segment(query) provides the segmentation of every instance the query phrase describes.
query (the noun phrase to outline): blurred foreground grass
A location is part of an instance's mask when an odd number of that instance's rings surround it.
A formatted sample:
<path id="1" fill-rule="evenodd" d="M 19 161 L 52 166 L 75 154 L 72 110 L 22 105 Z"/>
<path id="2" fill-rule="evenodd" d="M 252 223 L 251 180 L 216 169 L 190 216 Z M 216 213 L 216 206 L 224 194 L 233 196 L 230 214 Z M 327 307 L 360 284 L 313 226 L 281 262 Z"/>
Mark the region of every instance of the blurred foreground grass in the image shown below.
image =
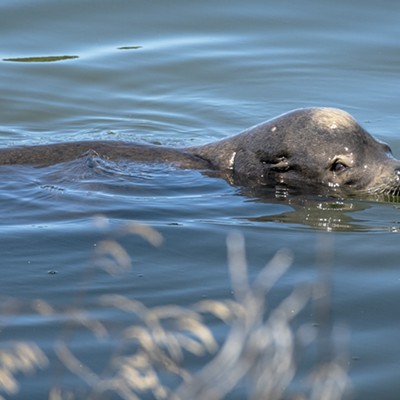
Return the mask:
<path id="1" fill-rule="evenodd" d="M 329 314 L 330 308 L 328 275 L 316 284 L 297 288 L 275 308 L 269 310 L 266 299 L 277 281 L 293 263 L 290 252 L 282 250 L 275 255 L 251 284 L 248 278 L 244 239 L 239 233 L 229 234 L 227 241 L 228 259 L 233 297 L 225 300 L 206 300 L 198 302 L 187 308 L 176 305 L 165 305 L 149 308 L 140 302 L 117 294 L 101 295 L 98 300 L 101 306 L 115 308 L 131 314 L 134 323 L 118 332 L 118 341 L 124 342 L 124 352 L 117 352 L 111 356 L 107 375 L 99 375 L 88 366 L 69 348 L 68 335 L 61 335 L 54 344 L 55 354 L 64 367 L 86 384 L 87 390 L 84 396 L 56 384 L 44 390 L 43 397 L 53 400 L 82 398 L 89 399 L 117 398 L 126 399 L 196 399 L 213 400 L 229 398 L 238 386 L 248 399 L 340 400 L 348 393 L 347 359 L 344 352 L 334 350 Z M 41 369 L 52 368 L 49 358 L 36 343 L 16 340 L 12 342 L 0 342 L 0 398 L 18 398 L 20 374 L 32 374 Z M 130 267 L 130 256 L 117 239 L 127 235 L 139 235 L 156 247 L 163 241 L 160 234 L 148 226 L 130 223 L 97 245 L 93 264 L 112 274 L 121 273 Z M 45 316 L 62 314 L 70 329 L 86 328 L 99 340 L 116 333 L 78 306 L 61 312 L 39 298 L 28 306 L 34 311 Z M 300 356 L 307 346 L 317 345 L 325 343 L 319 353 L 323 354 L 308 375 L 307 385 L 292 385 Z M 306 323 L 293 325 L 295 318 L 311 302 L 321 325 Z M 218 343 L 206 320 L 206 315 L 219 319 L 227 328 L 227 333 L 222 343 Z M 192 371 L 185 367 L 185 357 L 203 357 L 208 354 L 207 362 L 198 370 Z M 106 223 L 106 219 L 98 219 L 100 225 Z"/>

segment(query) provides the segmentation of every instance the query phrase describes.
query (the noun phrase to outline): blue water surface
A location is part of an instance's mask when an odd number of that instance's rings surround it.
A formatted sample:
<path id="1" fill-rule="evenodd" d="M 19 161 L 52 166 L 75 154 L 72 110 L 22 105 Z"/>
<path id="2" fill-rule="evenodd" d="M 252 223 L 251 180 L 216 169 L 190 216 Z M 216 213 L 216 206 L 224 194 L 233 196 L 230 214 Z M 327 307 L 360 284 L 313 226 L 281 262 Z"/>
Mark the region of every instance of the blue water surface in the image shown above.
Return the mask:
<path id="1" fill-rule="evenodd" d="M 334 353 L 343 354 L 351 385 L 345 399 L 399 399 L 400 332 L 399 205 L 395 202 L 300 198 L 278 199 L 254 195 L 207 174 L 155 164 L 100 163 L 99 168 L 88 168 L 85 159 L 44 167 L 17 166 L 0 168 L 0 232 L 1 278 L 0 352 L 9 349 L 16 340 L 34 342 L 42 349 L 49 361 L 33 374 L 15 373 L 18 393 L 0 386 L 0 394 L 9 399 L 47 398 L 56 388 L 82 399 L 89 395 L 91 384 L 79 368 L 73 373 L 57 357 L 57 342 L 66 342 L 71 350 L 96 376 L 109 377 L 109 359 L 121 350 L 123 329 L 135 322 L 133 316 L 101 303 L 102 296 L 116 294 L 139 301 L 149 308 L 169 304 L 186 307 L 205 299 L 233 298 L 227 262 L 226 237 L 235 230 L 245 237 L 249 279 L 253 280 L 276 251 L 286 247 L 293 253 L 294 263 L 269 293 L 271 308 L 299 285 L 316 283 L 321 275 L 321 265 L 329 265 L 329 324 L 346 328 L 333 332 Z M 19 0 L 0 3 L 0 146 L 10 146 L 97 139 L 111 139 L 176 146 L 197 145 L 224 138 L 294 108 L 313 106 L 331 106 L 345 109 L 378 138 L 390 144 L 396 156 L 400 157 L 399 117 L 400 95 L 400 3 L 393 0 L 375 1 L 224 1 L 81 1 Z M 305 377 L 318 359 L 311 348 L 299 368 L 288 398 L 307 386 Z M 122 257 L 119 270 L 108 271 L 97 257 L 104 240 Z M 75 309 L 83 310 L 88 321 L 99 321 L 107 327 L 108 336 L 101 337 L 101 328 L 91 330 L 67 316 Z M 134 222 L 148 226 L 161 234 L 164 240 L 153 245 L 131 228 Z M 211 318 L 206 322 L 220 344 L 227 335 L 225 325 Z M 183 367 L 196 372 L 210 359 L 192 356 L 184 359 Z M 311 304 L 301 314 L 297 323 L 321 324 Z M 247 387 L 242 383 L 226 397 L 232 399 L 245 399 Z M 154 398 L 147 392 L 138 394 L 138 398 Z M 174 388 L 178 381 L 164 379 Z"/>

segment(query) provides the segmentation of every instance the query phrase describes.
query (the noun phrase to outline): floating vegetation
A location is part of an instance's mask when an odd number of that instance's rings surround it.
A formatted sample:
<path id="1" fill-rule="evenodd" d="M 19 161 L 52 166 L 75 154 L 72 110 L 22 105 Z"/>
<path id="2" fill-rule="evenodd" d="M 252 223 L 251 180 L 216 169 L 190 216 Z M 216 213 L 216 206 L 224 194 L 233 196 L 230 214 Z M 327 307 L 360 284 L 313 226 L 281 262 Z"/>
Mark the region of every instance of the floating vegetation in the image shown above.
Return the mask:
<path id="1" fill-rule="evenodd" d="M 119 50 L 136 50 L 141 48 L 144 47 L 139 45 L 135 45 L 133 46 L 124 46 L 116 48 Z"/>
<path id="2" fill-rule="evenodd" d="M 53 62 L 62 61 L 79 58 L 79 56 L 73 55 L 64 55 L 60 56 L 47 56 L 29 57 L 7 58 L 3 59 L 3 61 L 14 62 L 32 63 L 36 63 Z"/>

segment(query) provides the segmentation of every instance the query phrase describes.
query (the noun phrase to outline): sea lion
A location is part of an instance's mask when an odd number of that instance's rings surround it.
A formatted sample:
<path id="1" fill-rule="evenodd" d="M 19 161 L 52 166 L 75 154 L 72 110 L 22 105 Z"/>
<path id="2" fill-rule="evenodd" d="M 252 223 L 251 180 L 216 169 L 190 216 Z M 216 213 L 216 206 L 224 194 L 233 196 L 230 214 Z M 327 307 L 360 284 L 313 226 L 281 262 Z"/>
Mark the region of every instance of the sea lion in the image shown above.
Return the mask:
<path id="1" fill-rule="evenodd" d="M 219 171 L 232 183 L 244 186 L 278 186 L 316 191 L 324 189 L 338 193 L 372 193 L 398 196 L 400 192 L 400 161 L 394 158 L 388 145 L 375 139 L 346 112 L 339 109 L 329 108 L 306 108 L 292 111 L 248 129 L 232 137 L 201 146 L 176 148 L 111 141 L 86 141 L 0 149 L 0 164 L 27 164 L 46 165 L 68 161 L 89 154 L 96 154 L 105 159 L 124 159 L 143 162 L 164 162 L 171 163 L 181 168 L 188 168 Z"/>

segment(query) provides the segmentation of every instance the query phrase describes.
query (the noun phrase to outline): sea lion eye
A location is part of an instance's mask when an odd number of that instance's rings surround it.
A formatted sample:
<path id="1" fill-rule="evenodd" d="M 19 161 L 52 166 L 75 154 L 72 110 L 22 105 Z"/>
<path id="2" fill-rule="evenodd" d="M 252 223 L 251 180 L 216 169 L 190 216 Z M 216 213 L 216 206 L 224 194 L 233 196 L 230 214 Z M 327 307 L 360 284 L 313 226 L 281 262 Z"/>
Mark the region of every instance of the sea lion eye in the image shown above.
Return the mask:
<path id="1" fill-rule="evenodd" d="M 339 173 L 343 172 L 348 169 L 348 166 L 343 163 L 340 161 L 335 161 L 332 165 L 330 169 L 331 171 L 335 173 Z"/>

